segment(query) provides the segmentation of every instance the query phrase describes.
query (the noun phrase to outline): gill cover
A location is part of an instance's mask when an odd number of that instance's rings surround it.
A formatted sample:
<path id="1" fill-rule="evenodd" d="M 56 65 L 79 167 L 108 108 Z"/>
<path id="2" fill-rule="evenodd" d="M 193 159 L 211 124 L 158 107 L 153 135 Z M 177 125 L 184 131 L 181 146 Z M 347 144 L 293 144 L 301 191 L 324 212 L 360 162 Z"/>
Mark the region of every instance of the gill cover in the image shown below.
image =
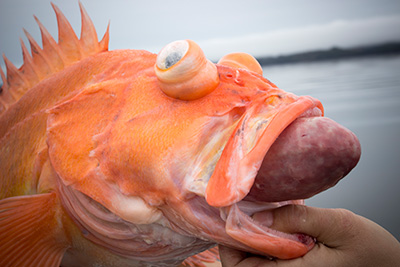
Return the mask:
<path id="1" fill-rule="evenodd" d="M 194 100 L 202 97 L 213 91 L 219 85 L 219 78 L 216 66 L 206 58 L 200 47 L 194 42 L 190 40 L 180 40 L 171 43 L 164 47 L 158 54 L 155 66 L 155 72 L 158 79 L 161 90 L 167 95 L 173 98 L 184 100 Z"/>

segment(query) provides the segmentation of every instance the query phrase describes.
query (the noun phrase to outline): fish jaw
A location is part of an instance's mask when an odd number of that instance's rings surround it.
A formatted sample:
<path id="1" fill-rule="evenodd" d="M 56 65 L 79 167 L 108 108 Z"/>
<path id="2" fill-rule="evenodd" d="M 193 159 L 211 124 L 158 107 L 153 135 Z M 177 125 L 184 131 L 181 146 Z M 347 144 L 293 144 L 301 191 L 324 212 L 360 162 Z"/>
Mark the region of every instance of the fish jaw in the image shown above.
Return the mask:
<path id="1" fill-rule="evenodd" d="M 315 238 L 299 233 L 284 233 L 271 229 L 259 215 L 272 208 L 288 204 L 303 204 L 303 200 L 334 185 L 350 171 L 357 163 L 360 157 L 360 143 L 353 133 L 329 119 L 323 117 L 323 108 L 321 102 L 309 96 L 298 97 L 288 93 L 278 93 L 254 103 L 243 115 L 225 146 L 206 187 L 205 198 L 209 205 L 220 209 L 222 218 L 225 222 L 225 232 L 233 239 L 243 245 L 262 254 L 281 259 L 290 259 L 302 256 L 312 249 L 315 243 Z M 322 174 L 314 171 L 314 175 L 298 182 L 296 175 L 286 171 L 287 165 L 295 166 L 308 161 L 301 169 L 305 174 L 308 169 L 325 170 Z M 293 150 L 293 154 L 287 153 L 281 153 L 279 164 L 270 165 L 268 161 L 278 155 L 279 148 L 284 148 L 285 152 Z M 290 142 L 290 137 L 296 137 L 300 142 L 307 139 L 306 145 L 310 145 L 311 149 L 307 149 L 295 142 Z M 311 138 L 300 139 L 295 134 L 304 130 Z M 278 165 L 276 178 L 268 168 L 274 165 Z M 286 186 L 285 181 L 297 182 L 297 187 Z M 299 160 L 292 160 L 297 152 L 302 153 Z M 250 194 L 258 184 L 262 189 Z M 318 176 L 330 175 L 331 169 L 334 174 L 327 178 Z M 303 189 L 293 195 L 293 189 Z M 242 209 L 245 202 L 250 209 Z M 312 162 L 313 157 L 322 163 Z M 347 159 L 343 161 L 339 160 L 342 155 Z M 267 186 L 261 187 L 264 182 Z M 327 169 L 325 164 L 330 165 Z"/>
<path id="2" fill-rule="evenodd" d="M 289 234 L 274 230 L 268 227 L 273 221 L 268 217 L 269 213 L 264 211 L 253 214 L 252 217 L 246 214 L 240 209 L 238 204 L 234 204 L 225 208 L 221 208 L 226 214 L 226 219 L 225 230 L 228 235 L 237 241 L 251 248 L 266 254 L 267 256 L 282 259 L 293 259 L 304 255 L 314 247 L 315 239 L 309 236 L 300 233 L 296 234 Z M 297 203 L 302 201 L 293 201 L 293 203 Z M 275 203 L 279 206 L 284 204 Z M 260 217 L 262 221 L 259 220 Z"/>
<path id="3" fill-rule="evenodd" d="M 237 125 L 226 145 L 208 183 L 206 188 L 205 197 L 209 205 L 216 207 L 226 207 L 238 202 L 244 198 L 249 192 L 254 183 L 255 178 L 265 156 L 269 149 L 276 139 L 285 128 L 297 118 L 301 116 L 323 116 L 323 109 L 320 101 L 308 96 L 298 97 L 287 93 L 274 95 L 261 100 L 261 103 L 254 105 L 246 112 Z"/>
<path id="4" fill-rule="evenodd" d="M 321 103 L 316 99 L 309 97 L 299 97 L 278 90 L 276 94 L 259 100 L 246 110 L 239 121 L 235 124 L 235 128 L 226 143 L 206 187 L 204 196 L 208 204 L 220 210 L 225 230 L 224 237 L 216 237 L 216 242 L 272 257 L 283 259 L 289 259 L 302 256 L 312 249 L 315 243 L 312 237 L 301 234 L 289 234 L 274 230 L 263 222 L 253 218 L 260 218 L 259 214 L 270 209 L 289 204 L 303 204 L 303 200 L 292 200 L 270 203 L 259 203 L 243 200 L 249 192 L 253 185 L 259 169 L 268 150 L 282 132 L 295 120 L 300 117 L 323 116 L 323 109 Z M 243 204 L 248 207 L 242 211 Z"/>

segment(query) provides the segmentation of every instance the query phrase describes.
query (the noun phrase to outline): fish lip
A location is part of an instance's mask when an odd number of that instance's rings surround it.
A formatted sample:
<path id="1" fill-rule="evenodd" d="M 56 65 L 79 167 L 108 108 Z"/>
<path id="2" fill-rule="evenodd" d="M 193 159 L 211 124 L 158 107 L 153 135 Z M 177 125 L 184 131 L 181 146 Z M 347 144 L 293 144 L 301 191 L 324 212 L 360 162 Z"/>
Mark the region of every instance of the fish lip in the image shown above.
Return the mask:
<path id="1" fill-rule="evenodd" d="M 303 118 L 320 117 L 324 117 L 324 110 L 321 102 L 317 99 L 310 96 L 300 96 L 298 100 L 299 103 L 295 102 L 287 107 L 287 109 L 294 108 L 300 105 L 302 101 L 311 101 L 309 106 L 302 111 L 299 115 L 291 117 L 291 118 L 285 121 L 285 126 L 278 132 L 274 133 L 275 137 L 273 142 L 269 146 L 265 153 L 261 153 L 259 159 L 261 163 L 257 167 L 257 172 L 251 185 L 248 192 L 246 194 L 241 200 L 241 201 L 247 196 L 254 184 L 255 178 L 257 177 L 259 169 L 261 168 L 263 160 L 269 151 L 270 147 L 275 143 L 277 139 L 288 127 L 291 124 L 298 119 Z M 280 201 L 276 203 L 292 201 L 296 202 L 296 200 L 287 199 L 289 200 Z M 258 144 L 255 146 L 260 146 L 262 149 L 262 144 Z M 264 131 L 263 135 L 267 134 Z M 282 111 L 285 112 L 285 110 Z M 292 203 L 287 203 L 290 204 Z"/>
<path id="2" fill-rule="evenodd" d="M 245 129 L 246 120 L 258 117 L 263 118 L 257 111 L 259 107 L 266 106 L 265 102 L 255 105 L 245 112 L 222 152 L 221 156 L 209 181 L 206 188 L 205 197 L 208 204 L 215 207 L 227 207 L 240 201 L 247 196 L 254 182 L 263 160 L 272 145 L 283 131 L 295 120 L 299 118 L 308 117 L 323 116 L 324 111 L 320 101 L 310 96 L 303 96 L 297 97 L 290 93 L 284 95 L 292 98 L 291 102 L 279 109 L 269 122 L 265 128 L 260 131 L 261 133 L 256 139 L 251 149 L 245 151 L 243 143 L 247 136 Z"/>
<path id="3" fill-rule="evenodd" d="M 322 117 L 323 115 L 323 109 L 321 105 L 321 108 L 317 106 L 316 106 L 314 107 L 309 109 L 305 111 L 292 121 L 292 122 L 297 119 L 301 118 L 316 117 Z"/>
<path id="4" fill-rule="evenodd" d="M 261 153 L 259 159 L 262 163 L 257 166 L 257 171 L 254 177 L 250 187 L 248 191 L 244 197 L 239 201 L 243 201 L 244 199 L 249 193 L 254 184 L 256 178 L 258 174 L 258 172 L 262 165 L 263 160 L 269 151 L 270 147 L 275 143 L 277 139 L 288 127 L 291 124 L 298 119 L 302 118 L 321 117 L 324 115 L 324 110 L 322 105 L 320 101 L 310 96 L 300 96 L 298 100 L 299 102 L 311 100 L 313 104 L 306 108 L 304 110 L 300 115 L 294 116 L 285 122 L 285 126 L 279 131 L 275 133 L 275 137 L 273 142 L 269 146 L 265 153 Z M 275 202 L 279 205 L 283 205 L 279 202 L 290 204 L 296 203 L 297 200 L 288 199 L 284 201 Z M 296 101 L 293 104 L 288 106 L 288 109 L 293 108 L 299 105 Z M 262 148 L 262 144 L 256 144 L 256 146 L 260 146 Z M 263 135 L 267 134 L 264 131 Z M 270 203 L 269 201 L 265 203 Z M 282 111 L 285 112 L 285 110 Z"/>

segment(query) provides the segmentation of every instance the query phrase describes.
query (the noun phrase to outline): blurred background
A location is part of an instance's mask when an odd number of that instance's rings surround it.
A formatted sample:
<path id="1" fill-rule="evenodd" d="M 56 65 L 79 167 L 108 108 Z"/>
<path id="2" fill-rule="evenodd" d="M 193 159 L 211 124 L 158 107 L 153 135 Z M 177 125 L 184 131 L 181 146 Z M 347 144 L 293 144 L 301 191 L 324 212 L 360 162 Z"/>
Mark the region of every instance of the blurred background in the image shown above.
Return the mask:
<path id="1" fill-rule="evenodd" d="M 110 49 L 144 49 L 157 53 L 165 44 L 180 39 L 192 39 L 202 47 L 207 57 L 214 61 L 231 52 L 248 52 L 263 61 L 264 75 L 281 88 L 299 95 L 311 95 L 321 100 L 325 107 L 326 115 L 352 130 L 359 137 L 362 148 L 362 156 L 358 166 L 336 186 L 306 201 L 307 205 L 332 208 L 345 208 L 373 220 L 384 227 L 400 240 L 400 57 L 399 49 L 400 35 L 400 0 L 340 0 L 332 1 L 310 0 L 284 0 L 278 1 L 258 0 L 235 1 L 231 0 L 215 1 L 208 0 L 196 1 L 171 1 L 81 0 L 94 23 L 100 39 L 110 21 Z M 40 32 L 33 18 L 34 13 L 56 39 L 57 35 L 56 19 L 49 0 L 0 0 L 0 50 L 18 67 L 23 63 L 18 40 L 21 36 L 28 45 L 21 29 L 25 28 L 40 43 Z M 80 17 L 78 1 L 52 0 L 62 10 L 78 35 L 80 31 Z M 4 62 L 0 62 L 4 70 Z"/>

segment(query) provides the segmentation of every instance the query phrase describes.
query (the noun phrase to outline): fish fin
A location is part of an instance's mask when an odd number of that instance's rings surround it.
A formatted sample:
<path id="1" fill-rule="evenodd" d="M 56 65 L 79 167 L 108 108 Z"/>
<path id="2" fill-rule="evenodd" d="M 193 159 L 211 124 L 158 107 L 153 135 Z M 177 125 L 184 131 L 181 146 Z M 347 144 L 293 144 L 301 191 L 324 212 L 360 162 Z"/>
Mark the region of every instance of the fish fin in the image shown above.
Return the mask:
<path id="1" fill-rule="evenodd" d="M 43 194 L 11 197 L 0 200 L 0 266 L 59 266 L 65 251 L 69 248 L 69 243 L 67 238 L 61 227 L 60 216 L 61 210 L 55 192 Z"/>
<path id="2" fill-rule="evenodd" d="M 182 264 L 182 266 L 199 267 L 208 267 L 207 263 L 213 263 L 219 261 L 219 251 L 217 246 L 210 249 L 197 254 L 190 257 L 186 259 L 185 260 Z"/>
<path id="3" fill-rule="evenodd" d="M 29 54 L 24 44 L 22 44 L 22 50 L 24 63 L 19 69 L 14 65 L 4 56 L 3 56 L 6 67 L 7 75 L 1 69 L 0 72 L 3 83 L 0 89 L 0 114 L 9 108 L 8 107 L 22 97 L 28 90 L 41 81 L 58 72 L 69 65 L 74 63 L 91 55 L 108 50 L 109 30 L 109 26 L 100 43 L 97 38 L 97 34 L 93 24 L 81 3 L 79 3 L 82 20 L 81 39 L 79 40 L 68 21 L 56 5 L 52 4 L 54 10 L 56 14 L 58 25 L 58 33 L 59 39 L 58 44 L 35 16 L 35 19 L 40 28 L 42 39 L 42 49 L 29 33 L 24 30 L 30 44 L 32 55 Z"/>

